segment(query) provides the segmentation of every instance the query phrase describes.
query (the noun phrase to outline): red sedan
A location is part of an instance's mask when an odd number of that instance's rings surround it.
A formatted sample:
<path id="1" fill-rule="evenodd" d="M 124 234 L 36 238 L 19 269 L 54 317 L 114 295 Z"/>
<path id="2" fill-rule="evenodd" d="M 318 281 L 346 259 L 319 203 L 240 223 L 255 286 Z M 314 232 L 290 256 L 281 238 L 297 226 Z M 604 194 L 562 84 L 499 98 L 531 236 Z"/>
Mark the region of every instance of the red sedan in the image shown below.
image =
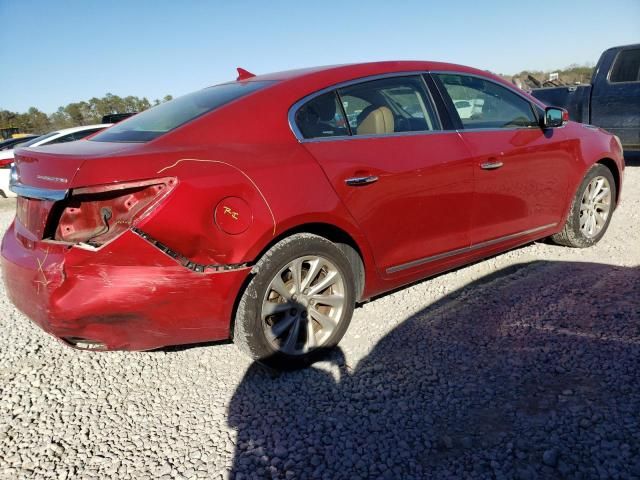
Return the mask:
<path id="1" fill-rule="evenodd" d="M 240 69 L 238 80 L 201 90 L 143 112 L 83 141 L 17 152 L 12 189 L 19 195 L 16 218 L 2 242 L 3 272 L 8 294 L 16 306 L 45 330 L 77 348 L 146 350 L 165 346 L 231 338 L 252 357 L 280 364 L 304 363 L 343 337 L 357 303 L 416 280 L 546 237 L 566 246 L 587 247 L 602 239 L 619 198 L 625 164 L 619 139 L 599 128 L 567 121 L 566 112 L 543 104 L 491 74 L 464 66 L 426 62 L 385 62 L 309 69 L 257 76 Z"/>

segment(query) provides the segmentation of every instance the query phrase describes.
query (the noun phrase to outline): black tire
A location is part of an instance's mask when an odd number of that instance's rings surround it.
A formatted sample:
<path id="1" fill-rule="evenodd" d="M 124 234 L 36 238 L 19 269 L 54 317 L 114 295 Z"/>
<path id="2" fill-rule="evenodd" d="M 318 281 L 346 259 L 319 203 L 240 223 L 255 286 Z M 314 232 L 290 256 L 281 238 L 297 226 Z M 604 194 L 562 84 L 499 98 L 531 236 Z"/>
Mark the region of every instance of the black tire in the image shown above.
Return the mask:
<path id="1" fill-rule="evenodd" d="M 617 196 L 616 186 L 614 178 L 610 170 L 605 166 L 601 164 L 594 164 L 587 172 L 577 191 L 572 203 L 568 216 L 562 231 L 552 236 L 551 239 L 555 244 L 577 248 L 585 248 L 596 244 L 604 235 L 608 228 L 616 204 Z M 588 236 L 580 229 L 581 211 L 580 213 L 582 199 L 588 186 L 595 177 L 603 177 L 608 181 L 611 193 L 609 210 L 608 215 L 603 226 L 597 234 L 593 236 Z"/>
<path id="2" fill-rule="evenodd" d="M 355 280 L 349 261 L 341 249 L 325 238 L 307 233 L 299 233 L 286 238 L 276 244 L 264 254 L 252 270 L 252 277 L 239 300 L 234 323 L 233 340 L 236 345 L 254 359 L 279 369 L 292 369 L 304 367 L 320 358 L 340 341 L 347 329 L 352 316 L 355 304 Z M 267 296 L 272 294 L 271 283 L 292 261 L 310 256 L 322 257 L 330 262 L 342 279 L 341 286 L 344 300 L 332 331 L 327 333 L 328 337 L 320 344 L 302 354 L 291 355 L 279 350 L 266 336 L 264 323 L 272 317 L 262 320 L 263 303 Z M 303 322 L 312 322 L 310 313 L 305 310 Z M 300 306 L 301 312 L 308 307 Z M 304 332 L 303 337 L 310 334 Z"/>

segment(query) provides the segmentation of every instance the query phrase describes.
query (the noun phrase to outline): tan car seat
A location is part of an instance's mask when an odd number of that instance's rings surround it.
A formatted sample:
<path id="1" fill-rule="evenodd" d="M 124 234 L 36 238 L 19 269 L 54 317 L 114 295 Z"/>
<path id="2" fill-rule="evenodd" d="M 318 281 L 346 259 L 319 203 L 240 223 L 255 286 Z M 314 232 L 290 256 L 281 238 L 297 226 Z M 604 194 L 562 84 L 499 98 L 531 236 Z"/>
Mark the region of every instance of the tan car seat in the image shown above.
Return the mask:
<path id="1" fill-rule="evenodd" d="M 394 133 L 394 119 L 393 114 L 389 108 L 384 106 L 382 106 L 370 112 L 357 127 L 357 135 L 378 134 Z"/>

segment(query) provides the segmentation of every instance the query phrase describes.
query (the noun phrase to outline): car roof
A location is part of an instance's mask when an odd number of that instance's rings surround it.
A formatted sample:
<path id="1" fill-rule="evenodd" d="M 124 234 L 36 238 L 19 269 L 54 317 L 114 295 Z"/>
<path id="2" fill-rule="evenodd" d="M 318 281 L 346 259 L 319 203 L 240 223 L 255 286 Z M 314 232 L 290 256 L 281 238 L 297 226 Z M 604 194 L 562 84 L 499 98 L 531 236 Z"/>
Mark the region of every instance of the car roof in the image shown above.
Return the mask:
<path id="1" fill-rule="evenodd" d="M 255 76 L 243 81 L 273 81 L 299 98 L 303 98 L 309 94 L 347 82 L 380 75 L 425 72 L 452 72 L 482 76 L 504 85 L 525 97 L 542 108 L 544 104 L 499 76 L 488 71 L 457 64 L 432 61 L 387 61 L 323 66 L 278 72 Z"/>
<path id="2" fill-rule="evenodd" d="M 326 76 L 329 74 L 341 79 L 356 78 L 360 76 L 365 76 L 388 73 L 400 73 L 406 71 L 437 71 L 441 70 L 483 74 L 486 75 L 488 72 L 465 66 L 451 63 L 428 61 L 386 61 L 346 64 L 322 66 L 290 70 L 259 75 L 251 78 L 247 81 L 256 81 L 273 80 L 284 81 L 297 79 L 301 80 L 319 76 Z"/>

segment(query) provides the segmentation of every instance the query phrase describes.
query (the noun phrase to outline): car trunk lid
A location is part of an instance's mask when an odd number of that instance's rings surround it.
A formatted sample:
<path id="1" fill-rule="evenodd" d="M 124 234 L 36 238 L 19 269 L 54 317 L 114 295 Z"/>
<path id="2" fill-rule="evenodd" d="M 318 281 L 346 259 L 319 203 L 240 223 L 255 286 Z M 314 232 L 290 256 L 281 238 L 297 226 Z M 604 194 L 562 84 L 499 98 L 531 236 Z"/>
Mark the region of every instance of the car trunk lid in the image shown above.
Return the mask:
<path id="1" fill-rule="evenodd" d="M 126 153 L 139 148 L 140 144 L 118 144 L 80 140 L 64 144 L 46 147 L 18 149 L 15 155 L 15 171 L 12 176 L 12 189 L 17 195 L 16 218 L 32 238 L 27 239 L 33 242 L 48 237 L 52 233 L 47 231 L 49 220 L 56 202 L 65 198 L 73 184 L 74 179 L 84 163 L 92 159 L 100 158 L 104 161 L 108 161 L 110 156 Z"/>

